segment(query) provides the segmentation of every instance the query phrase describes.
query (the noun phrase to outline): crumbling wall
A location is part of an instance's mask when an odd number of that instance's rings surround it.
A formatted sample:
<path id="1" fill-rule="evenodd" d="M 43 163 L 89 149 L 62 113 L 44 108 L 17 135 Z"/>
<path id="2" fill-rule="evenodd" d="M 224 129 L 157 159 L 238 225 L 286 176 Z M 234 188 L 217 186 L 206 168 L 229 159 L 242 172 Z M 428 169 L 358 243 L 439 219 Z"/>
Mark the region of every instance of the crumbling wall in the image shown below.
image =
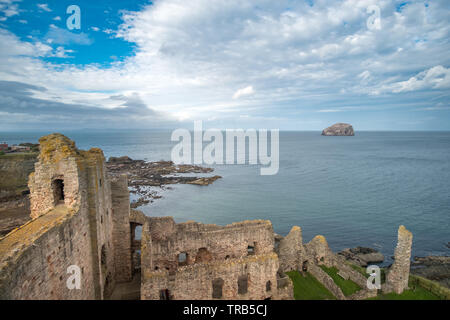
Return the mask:
<path id="1" fill-rule="evenodd" d="M 302 242 L 302 232 L 300 227 L 294 226 L 291 230 L 287 236 L 280 240 L 277 250 L 280 262 L 280 269 L 284 272 L 295 270 L 302 270 L 303 262 L 307 260 L 305 249 Z"/>
<path id="2" fill-rule="evenodd" d="M 115 268 L 114 259 L 113 232 L 112 204 L 110 183 L 106 172 L 105 159 L 101 150 L 96 148 L 93 148 L 88 151 L 83 153 L 85 160 L 83 164 L 86 169 L 86 177 L 88 182 L 87 195 L 88 193 L 87 201 L 89 210 L 90 228 L 92 234 L 91 243 L 93 259 L 97 264 L 94 268 L 94 278 L 99 285 L 99 290 L 97 293 L 98 298 L 102 299 L 110 295 L 115 285 Z"/>
<path id="3" fill-rule="evenodd" d="M 66 207 L 58 207 L 47 214 L 32 221 L 0 240 L 0 299 L 92 299 L 96 298 L 95 294 L 92 267 L 91 243 L 87 210 L 72 215 Z M 69 289 L 66 283 L 70 276 L 67 272 L 68 266 L 75 265 L 79 267 L 81 272 L 81 289 Z"/>
<path id="4" fill-rule="evenodd" d="M 329 247 L 327 241 L 324 236 L 320 235 L 316 235 L 310 242 L 305 245 L 307 256 L 313 259 L 313 263 L 320 265 L 324 265 L 328 267 L 332 267 L 335 259 L 335 256 Z"/>
<path id="5" fill-rule="evenodd" d="M 190 222 L 175 224 L 172 217 L 164 217 L 160 218 L 149 218 L 149 231 L 151 236 L 152 246 L 152 263 L 151 268 L 156 269 L 164 269 L 175 270 L 178 265 L 179 254 L 185 254 L 187 258 L 186 264 L 193 264 L 200 261 L 209 260 L 223 260 L 240 258 L 249 255 L 256 255 L 265 254 L 273 252 L 274 245 L 272 224 L 268 221 L 259 220 L 253 221 L 247 221 L 236 223 L 223 227 L 215 225 L 206 225 L 194 222 Z"/>
<path id="6" fill-rule="evenodd" d="M 64 200 L 63 202 L 67 207 L 77 209 L 81 202 L 79 188 L 79 178 L 80 174 L 77 163 L 76 158 L 68 158 L 54 164 L 42 163 L 38 161 L 35 165 L 35 172 L 30 174 L 29 181 L 31 218 L 34 219 L 46 213 L 50 210 L 56 207 L 58 203 L 58 199 L 56 199 L 53 185 L 52 185 L 55 180 L 63 180 L 64 184 Z"/>
<path id="7" fill-rule="evenodd" d="M 348 265 L 344 258 L 338 258 L 333 262 L 333 266 L 339 269 L 339 273 L 338 274 L 345 279 L 348 279 L 354 282 L 359 285 L 362 289 L 367 288 L 367 278 L 359 272 L 354 269 Z"/>
<path id="8" fill-rule="evenodd" d="M 166 270 L 151 271 L 147 269 L 142 276 L 141 299 L 145 300 L 150 299 L 160 300 L 162 291 L 168 290 L 169 298 L 174 300 L 183 299 L 191 299 L 198 300 L 213 299 L 213 280 L 223 280 L 223 286 L 221 292 L 221 299 L 256 299 L 277 298 L 277 284 L 276 273 L 279 267 L 278 259 L 276 253 L 271 253 L 260 255 L 247 257 L 225 261 L 218 261 L 182 267 L 173 273 Z M 247 277 L 247 290 L 243 293 L 238 293 L 238 281 L 241 276 Z M 266 284 L 270 281 L 270 285 Z"/>
<path id="9" fill-rule="evenodd" d="M 324 271 L 318 266 L 315 264 L 311 264 L 308 268 L 308 272 L 309 272 L 320 282 L 338 299 L 341 300 L 345 300 L 346 298 L 341 289 L 336 284 L 332 278 Z"/>
<path id="10" fill-rule="evenodd" d="M 132 280 L 131 251 L 131 242 L 130 219 L 130 206 L 128 184 L 126 175 L 116 177 L 111 180 L 112 211 L 113 223 L 113 241 L 115 264 L 115 273 L 117 282 L 123 282 Z"/>
<path id="11" fill-rule="evenodd" d="M 408 284 L 410 269 L 410 265 L 412 241 L 413 237 L 411 232 L 406 229 L 402 224 L 398 230 L 398 239 L 397 246 L 395 250 L 395 259 L 393 264 L 387 273 L 386 278 L 386 282 L 383 291 L 387 292 L 391 292 L 393 291 L 398 294 L 401 294 L 404 290 L 408 288 Z"/>
<path id="12" fill-rule="evenodd" d="M 110 183 L 106 174 L 105 161 L 102 151 L 94 148 L 88 151 L 78 150 L 73 141 L 60 134 L 53 134 L 41 138 L 39 160 L 35 165 L 35 172 L 30 175 L 29 182 L 32 221 L 0 240 L 1 256 L 0 273 L 4 276 L 0 285 L 0 290 L 6 298 L 23 299 L 72 299 L 91 298 L 100 299 L 108 296 L 114 286 L 115 278 L 112 207 Z M 74 291 L 68 290 L 65 283 L 67 264 L 77 264 L 82 270 L 83 289 Z M 13 275 L 9 281 L 7 276 L 9 272 Z"/>
<path id="13" fill-rule="evenodd" d="M 292 284 L 290 280 L 278 283 L 277 272 L 279 268 L 278 256 L 274 251 L 274 234 L 270 221 L 257 220 L 240 222 L 225 226 L 208 225 L 192 222 L 176 224 L 172 217 L 148 218 L 144 225 L 141 243 L 142 261 L 142 276 L 141 299 L 289 299 L 293 297 Z M 183 255 L 183 262 L 179 259 Z"/>

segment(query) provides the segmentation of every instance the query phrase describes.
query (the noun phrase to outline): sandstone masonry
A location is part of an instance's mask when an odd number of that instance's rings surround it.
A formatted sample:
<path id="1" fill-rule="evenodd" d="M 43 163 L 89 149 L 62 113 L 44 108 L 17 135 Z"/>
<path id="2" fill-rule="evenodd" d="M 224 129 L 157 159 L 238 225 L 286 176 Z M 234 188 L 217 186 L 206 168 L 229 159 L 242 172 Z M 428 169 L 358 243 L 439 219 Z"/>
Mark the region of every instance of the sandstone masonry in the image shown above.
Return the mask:
<path id="1" fill-rule="evenodd" d="M 385 288 L 384 286 L 383 291 L 388 292 L 394 292 L 398 294 L 402 293 L 406 289 L 408 288 L 408 284 L 410 269 L 411 250 L 413 237 L 411 232 L 406 229 L 402 224 L 398 230 L 398 239 L 397 246 L 395 250 L 395 260 L 393 264 L 387 274 Z"/>

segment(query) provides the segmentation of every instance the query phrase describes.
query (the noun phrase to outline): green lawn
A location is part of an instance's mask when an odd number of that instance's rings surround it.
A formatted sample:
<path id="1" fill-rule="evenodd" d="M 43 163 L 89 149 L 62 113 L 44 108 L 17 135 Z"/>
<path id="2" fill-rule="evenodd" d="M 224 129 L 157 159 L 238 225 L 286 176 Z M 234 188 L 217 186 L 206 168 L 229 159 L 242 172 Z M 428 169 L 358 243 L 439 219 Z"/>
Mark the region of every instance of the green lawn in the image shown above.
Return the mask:
<path id="1" fill-rule="evenodd" d="M 291 272 L 286 272 L 292 281 L 294 288 L 294 298 L 297 300 L 326 300 L 324 299 L 332 300 L 336 299 L 318 280 L 309 273 L 305 273 L 305 275 L 300 274 L 300 272 L 296 271 L 289 271 Z"/>
<path id="2" fill-rule="evenodd" d="M 406 290 L 401 294 L 392 293 L 384 294 L 380 294 L 376 297 L 374 298 L 370 298 L 367 300 L 440 300 L 440 298 L 432 293 L 421 287 L 416 286 L 418 287 L 414 288 L 416 289 Z"/>
<path id="3" fill-rule="evenodd" d="M 402 294 L 390 293 L 387 294 L 379 293 L 377 297 L 368 299 L 371 300 L 440 300 L 441 298 L 413 281 L 412 282 L 410 277 L 409 286 L 410 290 L 405 290 Z"/>
<path id="4" fill-rule="evenodd" d="M 359 285 L 352 281 L 343 279 L 342 277 L 338 275 L 339 270 L 335 267 L 328 268 L 328 267 L 322 265 L 321 267 L 333 280 L 336 284 L 341 289 L 345 296 L 349 296 L 354 293 L 360 290 L 361 288 Z"/>

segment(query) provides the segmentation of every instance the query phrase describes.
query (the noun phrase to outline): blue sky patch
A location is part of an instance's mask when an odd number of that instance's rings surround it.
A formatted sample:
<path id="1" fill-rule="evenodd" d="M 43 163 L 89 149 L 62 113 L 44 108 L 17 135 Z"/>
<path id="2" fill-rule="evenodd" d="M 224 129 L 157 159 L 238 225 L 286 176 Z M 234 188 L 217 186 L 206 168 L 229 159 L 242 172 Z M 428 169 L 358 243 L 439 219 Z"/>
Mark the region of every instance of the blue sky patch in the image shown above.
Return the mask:
<path id="1" fill-rule="evenodd" d="M 30 42 L 41 42 L 55 47 L 62 46 L 65 51 L 64 57 L 47 57 L 43 59 L 53 63 L 72 64 L 76 65 L 97 64 L 106 66 L 114 62 L 121 61 L 133 54 L 135 48 L 134 44 L 115 37 L 114 32 L 122 22 L 121 15 L 121 10 L 137 11 L 151 2 L 144 0 L 110 1 L 92 1 L 80 0 L 75 2 L 67 0 L 48 0 L 45 4 L 33 1 L 20 2 L 20 14 L 9 18 L 6 27 L 23 41 Z M 66 21 L 71 15 L 66 13 L 67 7 L 73 4 L 79 5 L 81 12 L 81 30 L 69 30 L 66 25 Z"/>

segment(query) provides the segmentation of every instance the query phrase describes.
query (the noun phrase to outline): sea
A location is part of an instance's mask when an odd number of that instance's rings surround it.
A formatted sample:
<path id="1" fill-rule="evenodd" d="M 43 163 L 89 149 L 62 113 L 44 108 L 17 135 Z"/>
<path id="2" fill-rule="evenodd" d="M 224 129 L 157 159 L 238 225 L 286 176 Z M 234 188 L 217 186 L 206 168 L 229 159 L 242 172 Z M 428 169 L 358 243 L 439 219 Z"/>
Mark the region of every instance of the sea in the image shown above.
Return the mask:
<path id="1" fill-rule="evenodd" d="M 371 247 L 383 253 L 386 257 L 385 264 L 390 264 L 396 244 L 398 226 L 403 225 L 413 233 L 413 256 L 449 255 L 450 227 L 450 132 L 358 132 L 352 137 L 324 137 L 317 131 L 300 132 L 294 131 L 281 131 L 279 137 L 279 172 L 275 175 L 260 175 L 260 167 L 256 165 L 213 165 L 214 173 L 223 177 L 208 186 L 186 185 L 173 185 L 161 192 L 162 198 L 140 208 L 148 216 L 171 216 L 178 222 L 192 220 L 204 223 L 224 225 L 243 220 L 262 219 L 271 220 L 275 232 L 284 236 L 296 225 L 302 228 L 304 242 L 308 242 L 317 234 L 324 235 L 333 251 L 360 246 Z M 172 148 L 178 143 L 171 141 L 172 130 L 109 130 L 99 131 L 89 130 L 67 131 L 61 130 L 63 134 L 76 141 L 77 146 L 82 149 L 97 147 L 102 148 L 106 157 L 126 155 L 134 159 L 143 159 L 149 161 L 170 160 Z M 34 142 L 49 132 L 0 132 L 0 140 L 13 144 L 24 142 Z"/>

